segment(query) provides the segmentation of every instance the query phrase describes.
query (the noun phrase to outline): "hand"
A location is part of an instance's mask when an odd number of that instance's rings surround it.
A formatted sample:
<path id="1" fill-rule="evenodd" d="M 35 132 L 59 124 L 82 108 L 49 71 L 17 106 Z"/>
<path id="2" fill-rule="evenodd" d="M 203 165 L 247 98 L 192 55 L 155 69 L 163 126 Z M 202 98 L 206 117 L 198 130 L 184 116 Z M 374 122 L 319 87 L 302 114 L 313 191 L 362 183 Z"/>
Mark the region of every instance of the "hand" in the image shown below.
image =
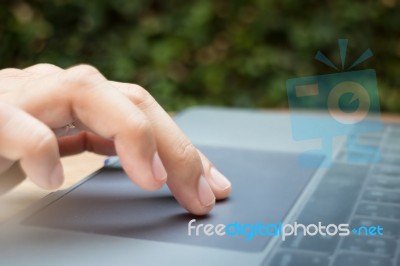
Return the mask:
<path id="1" fill-rule="evenodd" d="M 145 89 L 137 85 L 117 82 L 107 80 L 100 72 L 93 67 L 85 65 L 76 66 L 65 70 L 52 65 L 40 64 L 22 70 L 16 69 L 5 69 L 0 71 L 0 173 L 6 172 L 15 162 L 19 161 L 22 168 L 28 177 L 41 188 L 57 189 L 63 183 L 63 171 L 59 156 L 79 153 L 85 150 L 107 155 L 117 154 L 126 173 L 138 186 L 148 190 L 158 189 L 166 183 L 179 203 L 193 214 L 202 215 L 208 213 L 213 207 L 216 199 L 226 198 L 231 190 L 231 184 L 222 174 L 218 172 L 209 160 L 196 149 L 168 115 Z M 76 129 L 66 127 L 72 122 Z"/>

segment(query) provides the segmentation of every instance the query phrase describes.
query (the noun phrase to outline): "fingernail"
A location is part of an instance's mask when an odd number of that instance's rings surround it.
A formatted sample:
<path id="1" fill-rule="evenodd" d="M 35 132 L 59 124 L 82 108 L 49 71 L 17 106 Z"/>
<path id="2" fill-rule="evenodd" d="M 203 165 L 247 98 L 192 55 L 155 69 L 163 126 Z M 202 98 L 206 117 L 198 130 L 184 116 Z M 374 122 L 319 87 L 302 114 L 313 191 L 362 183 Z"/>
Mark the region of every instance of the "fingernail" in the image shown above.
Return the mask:
<path id="1" fill-rule="evenodd" d="M 63 168 L 60 162 L 54 167 L 54 168 L 51 174 L 50 179 L 51 187 L 55 189 L 60 187 L 62 185 L 64 177 L 63 176 Z"/>
<path id="2" fill-rule="evenodd" d="M 160 181 L 164 181 L 167 177 L 167 173 L 163 164 L 158 154 L 158 152 L 155 152 L 154 157 L 153 155 L 152 168 L 153 174 L 156 180 Z"/>
<path id="3" fill-rule="evenodd" d="M 211 176 L 213 181 L 214 181 L 215 185 L 219 187 L 220 189 L 224 190 L 230 187 L 231 185 L 230 181 L 221 173 L 214 167 L 212 167 L 210 171 Z"/>
<path id="4" fill-rule="evenodd" d="M 201 204 L 206 207 L 213 205 L 215 202 L 215 196 L 206 180 L 203 176 L 200 176 L 199 180 L 198 189 L 199 199 Z"/>

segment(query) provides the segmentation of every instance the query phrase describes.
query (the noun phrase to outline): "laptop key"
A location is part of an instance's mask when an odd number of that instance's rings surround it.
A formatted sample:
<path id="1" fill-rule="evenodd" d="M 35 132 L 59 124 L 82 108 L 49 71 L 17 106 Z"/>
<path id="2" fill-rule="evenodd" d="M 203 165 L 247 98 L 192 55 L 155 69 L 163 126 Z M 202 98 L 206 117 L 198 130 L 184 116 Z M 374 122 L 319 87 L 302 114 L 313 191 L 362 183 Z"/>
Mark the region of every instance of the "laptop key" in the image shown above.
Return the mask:
<path id="1" fill-rule="evenodd" d="M 388 165 L 378 165 L 374 167 L 372 172 L 377 175 L 389 177 L 400 177 L 400 167 L 396 166 Z"/>
<path id="2" fill-rule="evenodd" d="M 382 152 L 384 152 L 390 154 L 395 154 L 400 152 L 400 143 L 392 144 L 394 143 L 390 143 L 386 144 L 382 144 L 384 145 L 381 147 Z"/>
<path id="3" fill-rule="evenodd" d="M 377 255 L 389 257 L 393 257 L 395 253 L 396 249 L 396 241 L 390 239 L 386 239 L 378 237 L 372 237 L 354 236 L 346 237 L 341 246 L 341 250 L 362 252 Z"/>
<path id="4" fill-rule="evenodd" d="M 396 143 L 398 139 L 400 136 L 400 130 L 397 128 L 388 128 L 388 130 L 386 130 L 384 137 L 383 135 L 383 139 L 385 139 L 388 143 L 390 140 L 390 143 Z"/>
<path id="5" fill-rule="evenodd" d="M 371 226 L 379 226 L 383 228 L 383 235 L 386 237 L 395 238 L 399 238 L 400 236 L 400 229 L 399 222 L 390 221 L 374 218 L 363 218 L 357 217 L 352 220 L 350 224 L 350 229 L 356 228 L 356 229 L 362 226 L 364 226 L 368 228 Z M 360 231 L 363 235 L 365 234 L 365 230 Z"/>
<path id="6" fill-rule="evenodd" d="M 383 145 L 389 147 L 396 147 L 400 146 L 400 140 L 399 142 L 400 134 L 399 132 L 398 132 L 394 133 L 387 133 L 383 138 Z"/>
<path id="7" fill-rule="evenodd" d="M 262 265 L 269 266 L 324 266 L 328 265 L 329 261 L 328 262 L 328 257 L 326 256 L 315 254 L 300 253 L 285 251 L 281 251 L 274 255 L 274 256 L 272 260 L 271 260 L 269 264 L 268 261 L 264 261 Z"/>
<path id="8" fill-rule="evenodd" d="M 365 145 L 378 146 L 382 140 L 382 135 L 380 134 L 376 134 L 378 135 L 361 135 L 355 136 L 356 138 L 356 143 L 361 145 Z"/>
<path id="9" fill-rule="evenodd" d="M 400 206 L 385 205 L 381 204 L 373 203 L 368 203 L 362 202 L 362 204 L 361 202 L 357 208 L 356 213 L 356 214 L 361 215 L 384 218 L 395 219 L 400 220 Z"/>
<path id="10" fill-rule="evenodd" d="M 345 266 L 349 265 L 354 266 L 386 266 L 391 265 L 391 263 L 390 259 L 386 258 L 370 256 L 363 254 L 359 254 L 343 253 L 338 255 L 335 259 L 333 266 Z"/>
<path id="11" fill-rule="evenodd" d="M 400 192 L 386 191 L 371 189 L 366 189 L 362 197 L 362 200 L 365 200 L 377 202 L 391 203 L 396 204 L 400 204 Z"/>
<path id="12" fill-rule="evenodd" d="M 372 188 L 376 188 L 392 190 L 400 190 L 400 178 L 387 178 L 380 176 L 373 176 L 369 181 L 368 183 L 368 187 Z"/>
<path id="13" fill-rule="evenodd" d="M 400 136 L 400 125 L 392 124 L 390 124 L 385 127 L 385 131 L 388 133 L 398 133 Z"/>
<path id="14" fill-rule="evenodd" d="M 381 151 L 381 157 L 379 163 L 385 165 L 399 165 L 400 163 L 400 158 L 399 153 L 395 154 L 383 154 Z"/>

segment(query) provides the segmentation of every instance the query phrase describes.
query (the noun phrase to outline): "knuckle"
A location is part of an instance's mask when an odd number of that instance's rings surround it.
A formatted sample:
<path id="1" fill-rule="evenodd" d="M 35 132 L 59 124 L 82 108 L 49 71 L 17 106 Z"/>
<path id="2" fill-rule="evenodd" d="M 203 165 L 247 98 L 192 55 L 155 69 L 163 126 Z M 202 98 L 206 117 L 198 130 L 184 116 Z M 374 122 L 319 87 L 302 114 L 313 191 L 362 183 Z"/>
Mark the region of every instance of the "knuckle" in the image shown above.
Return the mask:
<path id="1" fill-rule="evenodd" d="M 104 80 L 104 78 L 101 74 L 95 67 L 88 65 L 79 65 L 70 68 L 62 72 L 61 79 L 61 84 L 68 88 L 73 87 L 88 88 L 92 88 Z"/>
<path id="2" fill-rule="evenodd" d="M 86 76 L 97 75 L 101 73 L 93 66 L 84 64 L 80 64 L 82 65 L 78 65 L 70 68 L 66 71 L 68 72 L 75 76 Z"/>
<path id="3" fill-rule="evenodd" d="M 140 86 L 135 84 L 130 84 L 128 85 L 123 87 L 122 90 L 136 106 L 141 107 L 141 109 L 146 108 L 154 104 L 155 102 L 154 98 L 151 95 L 147 90 Z"/>
<path id="4" fill-rule="evenodd" d="M 43 73 L 47 73 L 56 72 L 61 70 L 62 69 L 54 65 L 46 63 L 40 63 L 35 65 L 34 65 L 28 68 L 29 71 Z"/>
<path id="5" fill-rule="evenodd" d="M 176 156 L 177 163 L 181 165 L 192 165 L 190 166 L 196 165 L 196 164 L 200 166 L 200 161 L 197 152 L 197 150 L 194 145 L 190 142 L 186 140 L 182 140 L 180 144 L 180 145 L 175 146 L 177 147 L 175 152 Z M 200 169 L 202 168 L 198 167 L 200 171 Z"/>
<path id="6" fill-rule="evenodd" d="M 28 75 L 23 71 L 19 69 L 13 68 L 8 68 L 0 70 L 0 77 L 5 78 L 14 77 L 18 78 L 20 77 L 24 77 Z"/>

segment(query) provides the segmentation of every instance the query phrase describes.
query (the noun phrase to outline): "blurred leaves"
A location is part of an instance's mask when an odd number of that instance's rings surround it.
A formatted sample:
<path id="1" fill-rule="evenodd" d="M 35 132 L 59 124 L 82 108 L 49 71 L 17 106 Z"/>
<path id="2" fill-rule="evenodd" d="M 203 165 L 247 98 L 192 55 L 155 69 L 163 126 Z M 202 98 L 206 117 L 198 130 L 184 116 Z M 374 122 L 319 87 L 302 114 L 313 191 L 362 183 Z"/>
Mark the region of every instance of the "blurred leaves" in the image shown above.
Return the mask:
<path id="1" fill-rule="evenodd" d="M 348 65 L 366 49 L 371 47 L 375 56 L 357 69 L 373 68 L 377 70 L 383 110 L 400 112 L 400 3 L 396 0 L 362 0 L 350 1 L 346 0 L 326 1 L 308 0 L 304 1 L 286 0 L 275 1 L 267 0 L 223 0 L 163 1 L 159 0 L 137 1 L 133 0 L 95 1 L 63 0 L 48 1 L 40 0 L 20 1 L 0 1 L 0 68 L 15 67 L 21 68 L 40 62 L 46 62 L 65 67 L 81 63 L 87 63 L 96 66 L 107 78 L 139 84 L 148 89 L 167 110 L 179 110 L 191 105 L 201 104 L 249 107 L 286 107 L 285 81 L 289 78 L 329 73 L 334 71 L 313 59 L 317 50 L 321 50 L 335 63 L 340 62 L 336 39 L 349 38 Z"/>

